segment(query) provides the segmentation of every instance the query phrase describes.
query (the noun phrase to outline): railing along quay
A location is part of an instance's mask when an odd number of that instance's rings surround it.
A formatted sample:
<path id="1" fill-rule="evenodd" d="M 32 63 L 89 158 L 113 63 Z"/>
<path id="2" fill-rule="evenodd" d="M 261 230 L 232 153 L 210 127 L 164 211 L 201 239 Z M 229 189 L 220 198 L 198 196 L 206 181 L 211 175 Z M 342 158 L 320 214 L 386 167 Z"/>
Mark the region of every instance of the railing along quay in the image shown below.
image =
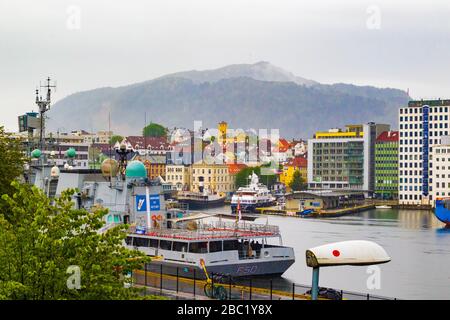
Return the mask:
<path id="1" fill-rule="evenodd" d="M 211 299 L 234 300 L 311 300 L 310 294 L 311 286 L 289 282 L 282 278 L 259 278 L 246 277 L 233 278 L 228 275 L 216 274 L 211 274 L 212 282 L 209 287 L 203 273 L 196 268 L 188 270 L 182 267 L 175 267 L 153 263 L 147 263 L 142 270 L 136 270 L 132 273 L 133 285 L 146 287 L 154 293 L 184 299 Z M 384 297 L 378 295 L 359 293 L 343 290 L 336 290 L 327 288 L 329 290 L 321 290 L 322 294 L 319 294 L 319 299 L 324 300 L 398 300 L 395 298 Z"/>

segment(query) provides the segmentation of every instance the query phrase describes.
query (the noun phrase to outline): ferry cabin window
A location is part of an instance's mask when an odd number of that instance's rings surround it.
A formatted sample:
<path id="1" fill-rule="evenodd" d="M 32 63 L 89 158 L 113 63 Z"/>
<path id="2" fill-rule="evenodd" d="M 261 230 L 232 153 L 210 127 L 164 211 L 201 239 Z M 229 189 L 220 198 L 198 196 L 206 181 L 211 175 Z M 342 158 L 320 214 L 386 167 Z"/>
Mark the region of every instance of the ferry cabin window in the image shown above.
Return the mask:
<path id="1" fill-rule="evenodd" d="M 211 241 L 209 244 L 209 252 L 218 252 L 222 251 L 222 241 Z"/>
<path id="2" fill-rule="evenodd" d="M 150 241 L 149 246 L 153 248 L 158 248 L 158 240 L 156 239 L 150 239 Z"/>
<path id="3" fill-rule="evenodd" d="M 226 251 L 238 250 L 238 240 L 227 240 L 223 241 L 223 250 Z"/>
<path id="4" fill-rule="evenodd" d="M 160 249 L 169 250 L 171 250 L 172 245 L 172 241 L 162 240 L 160 240 Z"/>
<path id="5" fill-rule="evenodd" d="M 135 237 L 133 242 L 134 246 L 141 247 L 148 247 L 149 241 L 149 240 L 150 239 L 146 238 Z"/>
<path id="6" fill-rule="evenodd" d="M 185 242 L 179 242 L 175 241 L 174 243 L 173 241 L 173 251 L 186 252 L 187 252 L 188 244 Z"/>
<path id="7" fill-rule="evenodd" d="M 128 236 L 125 241 L 126 241 L 127 246 L 128 245 L 132 245 L 132 243 L 133 237 Z"/>
<path id="8" fill-rule="evenodd" d="M 189 244 L 189 252 L 194 253 L 207 253 L 207 242 L 193 242 Z"/>

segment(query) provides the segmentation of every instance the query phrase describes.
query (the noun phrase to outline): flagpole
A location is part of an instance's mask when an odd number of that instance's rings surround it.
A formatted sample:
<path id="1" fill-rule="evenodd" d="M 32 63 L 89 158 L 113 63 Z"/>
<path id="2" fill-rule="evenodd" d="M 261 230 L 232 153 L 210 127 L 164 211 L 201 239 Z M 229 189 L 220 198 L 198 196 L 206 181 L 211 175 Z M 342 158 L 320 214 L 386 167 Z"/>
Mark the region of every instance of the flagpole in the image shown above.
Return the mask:
<path id="1" fill-rule="evenodd" d="M 240 199 L 240 195 L 238 195 L 238 201 L 236 211 L 236 224 L 241 221 L 241 214 Z"/>
<path id="2" fill-rule="evenodd" d="M 150 204 L 150 194 L 149 187 L 147 186 L 145 187 L 146 193 L 146 207 L 147 225 L 147 232 L 149 232 L 151 228 L 151 221 Z"/>

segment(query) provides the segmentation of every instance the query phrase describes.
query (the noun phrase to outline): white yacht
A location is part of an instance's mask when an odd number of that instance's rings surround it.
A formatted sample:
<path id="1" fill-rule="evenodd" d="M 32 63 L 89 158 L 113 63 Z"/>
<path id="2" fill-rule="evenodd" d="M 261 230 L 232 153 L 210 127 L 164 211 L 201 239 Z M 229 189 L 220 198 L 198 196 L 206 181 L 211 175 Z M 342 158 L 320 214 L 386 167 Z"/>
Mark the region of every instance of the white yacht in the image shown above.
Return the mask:
<path id="1" fill-rule="evenodd" d="M 257 208 L 273 206 L 276 204 L 276 198 L 272 195 L 267 187 L 263 184 L 259 182 L 258 176 L 254 172 L 250 177 L 250 182 L 248 186 L 244 187 L 240 187 L 232 197 L 231 202 L 231 206 L 232 212 L 236 212 L 239 204 L 241 212 L 256 212 Z"/>

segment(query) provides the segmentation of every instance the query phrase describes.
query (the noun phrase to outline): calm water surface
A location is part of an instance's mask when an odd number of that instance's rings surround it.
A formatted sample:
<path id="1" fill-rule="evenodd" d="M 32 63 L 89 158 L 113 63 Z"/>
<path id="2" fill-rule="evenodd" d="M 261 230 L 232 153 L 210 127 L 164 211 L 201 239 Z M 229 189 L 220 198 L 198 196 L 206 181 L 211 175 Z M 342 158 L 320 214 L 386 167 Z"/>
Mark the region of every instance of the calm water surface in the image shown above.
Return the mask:
<path id="1" fill-rule="evenodd" d="M 288 217 L 264 216 L 255 220 L 256 223 L 267 223 L 279 226 L 283 236 L 283 244 L 294 248 L 296 257 L 296 263 L 282 275 L 287 280 L 302 284 L 311 284 L 312 270 L 305 264 L 305 249 L 331 242 L 350 240 L 371 240 L 383 246 L 393 260 L 386 264 L 380 265 L 381 284 L 380 289 L 368 289 L 367 280 L 370 275 L 366 267 L 355 267 L 347 266 L 320 268 L 320 286 L 406 299 L 450 299 L 450 229 L 443 229 L 444 225 L 435 218 L 432 212 L 409 210 L 385 209 L 365 211 L 356 215 L 330 219 L 303 219 Z M 229 212 L 229 206 L 210 211 Z"/>

